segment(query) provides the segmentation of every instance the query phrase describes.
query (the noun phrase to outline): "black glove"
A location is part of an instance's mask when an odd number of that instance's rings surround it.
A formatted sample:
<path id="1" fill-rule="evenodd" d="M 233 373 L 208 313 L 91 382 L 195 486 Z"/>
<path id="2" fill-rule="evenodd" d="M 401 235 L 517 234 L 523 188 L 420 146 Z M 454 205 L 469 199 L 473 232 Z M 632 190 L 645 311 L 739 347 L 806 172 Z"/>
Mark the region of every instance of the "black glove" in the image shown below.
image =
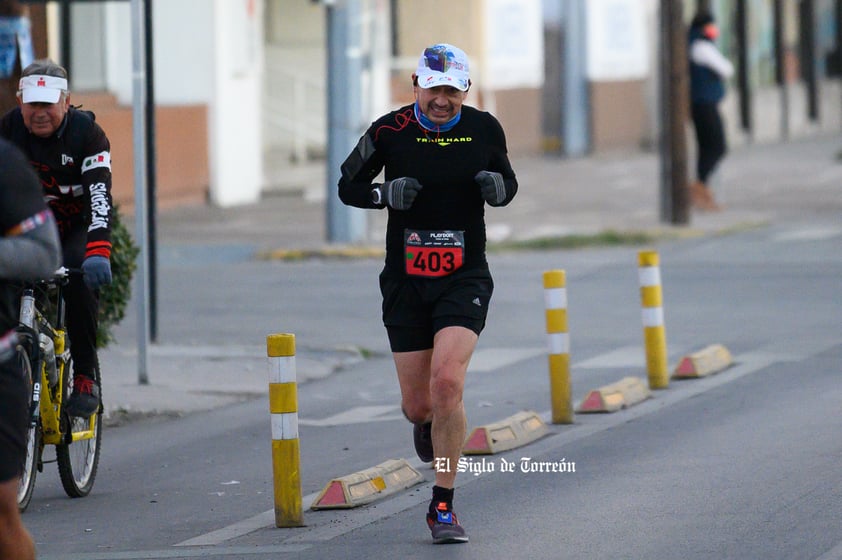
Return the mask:
<path id="1" fill-rule="evenodd" d="M 401 177 L 384 183 L 382 187 L 382 200 L 381 202 L 396 210 L 406 210 L 410 208 L 422 186 L 416 179 L 409 177 Z"/>
<path id="2" fill-rule="evenodd" d="M 506 198 L 506 191 L 503 176 L 497 172 L 483 170 L 477 173 L 474 179 L 480 186 L 481 195 L 483 199 L 493 206 L 497 206 L 503 203 Z"/>

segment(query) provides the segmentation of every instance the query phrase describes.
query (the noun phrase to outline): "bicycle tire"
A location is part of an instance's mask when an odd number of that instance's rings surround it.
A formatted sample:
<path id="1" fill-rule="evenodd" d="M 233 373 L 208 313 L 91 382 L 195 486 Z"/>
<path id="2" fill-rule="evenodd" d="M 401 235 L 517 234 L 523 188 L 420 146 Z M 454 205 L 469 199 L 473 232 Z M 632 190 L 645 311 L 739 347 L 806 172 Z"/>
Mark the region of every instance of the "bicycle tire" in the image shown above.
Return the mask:
<path id="1" fill-rule="evenodd" d="M 93 438 L 70 442 L 70 434 L 85 428 L 85 423 L 89 422 L 90 418 L 66 417 L 67 433 L 66 442 L 56 446 L 56 455 L 61 482 L 66 494 L 73 499 L 88 496 L 93 486 L 97 472 L 101 446 L 102 424 L 102 405 L 94 415 L 93 427 L 94 433 Z M 67 402 L 72 389 L 70 381 L 71 360 L 64 365 L 65 391 L 63 402 Z M 96 382 L 101 385 L 98 372 Z"/>
<path id="2" fill-rule="evenodd" d="M 40 426 L 37 421 L 30 425 L 27 434 L 26 456 L 22 468 L 20 483 L 18 488 L 17 497 L 18 510 L 23 513 L 30 503 L 34 489 L 40 459 L 41 443 L 41 433 Z M 33 403 L 33 379 L 32 364 L 29 354 L 25 348 L 18 346 L 17 351 L 17 358 L 27 385 L 28 402 Z"/>

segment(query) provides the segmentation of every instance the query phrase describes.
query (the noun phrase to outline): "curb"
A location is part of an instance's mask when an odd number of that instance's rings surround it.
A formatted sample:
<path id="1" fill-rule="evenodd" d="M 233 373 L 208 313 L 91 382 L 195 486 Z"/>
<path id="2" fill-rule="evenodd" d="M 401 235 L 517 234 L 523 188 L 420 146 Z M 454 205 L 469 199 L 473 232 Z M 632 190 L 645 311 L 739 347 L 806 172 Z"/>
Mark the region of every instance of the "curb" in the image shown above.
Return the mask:
<path id="1" fill-rule="evenodd" d="M 548 433 L 547 426 L 537 413 L 532 411 L 522 411 L 499 422 L 485 425 L 473 429 L 467 438 L 463 448 L 463 455 L 477 455 L 494 454 L 523 446 L 540 438 Z"/>
<path id="2" fill-rule="evenodd" d="M 712 344 L 698 351 L 685 356 L 681 359 L 676 367 L 672 376 L 675 379 L 699 378 L 720 372 L 729 367 L 734 363 L 730 352 L 724 345 L 718 344 Z"/>
<path id="3" fill-rule="evenodd" d="M 637 404 L 651 397 L 651 391 L 642 379 L 637 377 L 626 377 L 619 381 L 590 391 L 581 402 L 576 411 L 582 413 L 614 412 Z"/>
<path id="4" fill-rule="evenodd" d="M 561 235 L 547 236 L 513 237 L 488 243 L 487 251 L 491 253 L 524 250 L 570 250 L 588 247 L 621 246 L 644 246 L 654 242 L 691 239 L 709 236 L 720 236 L 758 228 L 768 223 L 767 221 L 743 221 L 738 223 L 710 229 L 695 227 L 676 227 L 654 226 L 650 228 L 622 230 L 606 229 Z M 325 258 L 350 259 L 367 258 L 381 258 L 385 256 L 385 249 L 380 246 L 326 246 L 312 249 L 279 249 L 259 251 L 252 256 L 257 260 L 301 261 L 310 259 Z"/>
<path id="5" fill-rule="evenodd" d="M 258 252 L 255 257 L 259 260 L 270 260 L 297 261 L 318 258 L 341 258 L 345 259 L 368 258 L 380 258 L 385 256 L 385 248 L 362 246 L 338 246 L 336 247 L 325 247 L 317 249 L 281 249 Z"/>
<path id="6" fill-rule="evenodd" d="M 390 495 L 424 481 L 424 477 L 404 459 L 390 459 L 376 466 L 341 477 L 330 481 L 319 494 L 311 506 L 311 510 L 336 509 L 347 509 L 367 504 Z"/>

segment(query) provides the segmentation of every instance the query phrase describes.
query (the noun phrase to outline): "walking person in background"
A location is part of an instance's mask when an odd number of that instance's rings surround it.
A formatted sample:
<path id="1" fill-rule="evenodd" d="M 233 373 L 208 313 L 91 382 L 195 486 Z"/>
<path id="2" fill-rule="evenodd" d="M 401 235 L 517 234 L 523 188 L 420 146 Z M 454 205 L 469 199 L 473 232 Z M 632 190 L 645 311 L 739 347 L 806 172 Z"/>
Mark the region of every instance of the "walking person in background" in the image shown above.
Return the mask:
<path id="1" fill-rule="evenodd" d="M 727 151 L 727 147 L 723 123 L 717 106 L 725 94 L 725 80 L 731 77 L 734 72 L 733 65 L 720 53 L 715 44 L 719 31 L 712 15 L 706 11 L 699 11 L 693 19 L 689 31 L 689 63 L 691 106 L 691 113 L 694 126 L 698 150 L 696 173 L 696 180 L 691 183 L 690 190 L 691 204 L 700 210 L 715 211 L 720 209 L 709 187 L 709 178 Z"/>
<path id="2" fill-rule="evenodd" d="M 18 324 L 19 281 L 50 277 L 60 265 L 60 251 L 56 225 L 52 214 L 46 207 L 40 185 L 28 161 L 12 144 L 0 139 L 0 560 L 30 560 L 35 558 L 33 540 L 23 525 L 18 508 L 17 495 L 21 470 L 26 457 L 26 442 L 29 425 L 28 411 L 29 397 L 20 362 L 16 357 L 16 328 Z"/>
<path id="3" fill-rule="evenodd" d="M 95 121 L 93 113 L 71 107 L 67 73 L 64 68 L 47 59 L 35 61 L 23 70 L 18 93 L 19 106 L 6 114 L 0 121 L 0 135 L 14 142 L 29 159 L 40 179 L 45 196 L 58 224 L 63 254 L 63 265 L 69 268 L 81 268 L 84 276 L 72 275 L 64 291 L 67 327 L 73 364 L 73 391 L 65 406 L 71 416 L 88 417 L 100 407 L 100 388 L 96 382 L 99 366 L 96 346 L 99 306 L 99 288 L 112 282 L 110 258 L 112 212 L 110 143 L 104 131 Z"/>
<path id="4" fill-rule="evenodd" d="M 385 265 L 380 277 L 383 322 L 387 330 L 401 392 L 403 413 L 414 426 L 415 450 L 424 463 L 434 461 L 435 483 L 426 519 L 434 543 L 468 542 L 468 537 L 453 512 L 454 483 L 466 433 L 463 391 L 468 364 L 485 323 L 494 286 L 486 258 L 485 205 L 504 206 L 515 196 L 518 184 L 508 159 L 505 134 L 495 116 L 462 104 L 471 85 L 468 58 L 462 50 L 449 44 L 436 44 L 424 50 L 412 79 L 415 101 L 374 121 L 342 166 L 338 188 L 340 199 L 349 206 L 388 210 Z M 385 166 L 385 183 L 372 183 Z"/>

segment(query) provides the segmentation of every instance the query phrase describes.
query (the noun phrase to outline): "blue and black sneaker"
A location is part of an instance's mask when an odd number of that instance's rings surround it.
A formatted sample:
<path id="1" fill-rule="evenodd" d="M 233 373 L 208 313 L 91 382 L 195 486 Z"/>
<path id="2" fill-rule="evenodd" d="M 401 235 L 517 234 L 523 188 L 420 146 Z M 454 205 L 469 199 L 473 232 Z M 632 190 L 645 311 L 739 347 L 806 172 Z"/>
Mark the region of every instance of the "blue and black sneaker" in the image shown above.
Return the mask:
<path id="1" fill-rule="evenodd" d="M 431 430 L 432 422 L 414 424 L 413 435 L 415 449 L 418 456 L 423 462 L 427 463 L 432 462 L 434 458 L 434 454 Z"/>
<path id="2" fill-rule="evenodd" d="M 427 514 L 427 524 L 431 531 L 434 544 L 466 543 L 469 540 L 464 529 L 459 523 L 456 516 L 446 502 L 439 502 L 436 506 L 434 511 Z"/>

